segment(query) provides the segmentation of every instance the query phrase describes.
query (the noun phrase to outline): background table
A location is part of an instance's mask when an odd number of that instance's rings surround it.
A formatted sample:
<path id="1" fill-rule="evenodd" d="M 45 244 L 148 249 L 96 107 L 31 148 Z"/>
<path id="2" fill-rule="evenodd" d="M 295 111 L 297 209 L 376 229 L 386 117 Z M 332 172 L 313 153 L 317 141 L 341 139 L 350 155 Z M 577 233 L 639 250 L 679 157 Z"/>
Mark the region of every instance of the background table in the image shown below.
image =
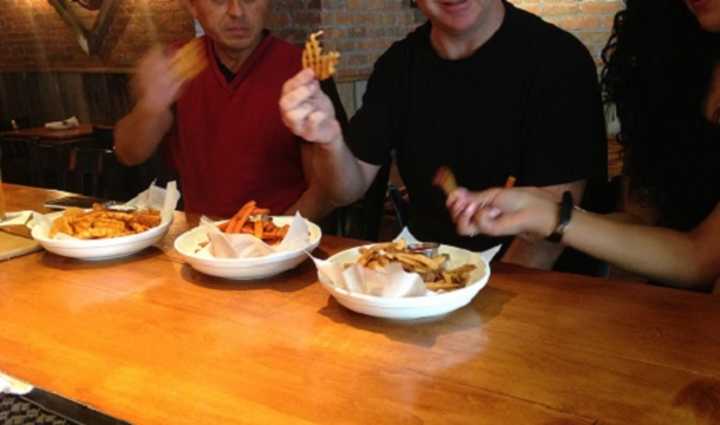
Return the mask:
<path id="1" fill-rule="evenodd" d="M 76 143 L 92 140 L 94 129 L 91 124 L 81 124 L 79 127 L 70 129 L 58 130 L 49 129 L 45 127 L 29 128 L 3 132 L 0 133 L 0 138 L 5 138 L 24 139 L 61 144 Z"/>
<path id="2" fill-rule="evenodd" d="M 314 267 L 307 262 L 294 271 L 260 282 L 233 282 L 201 275 L 184 265 L 172 248 L 173 238 L 197 221 L 180 213 L 162 245 L 126 259 L 107 262 L 81 262 L 42 252 L 0 264 L 0 370 L 137 424 L 261 423 L 412 424 L 716 424 L 720 421 L 720 298 L 678 290 L 525 269 L 495 264 L 489 284 L 470 305 L 439 320 L 409 323 L 388 321 L 355 314 L 338 305 L 317 283 Z M 35 207 L 63 193 L 5 185 L 10 209 Z M 328 255 L 361 242 L 325 236 L 317 255 Z"/>

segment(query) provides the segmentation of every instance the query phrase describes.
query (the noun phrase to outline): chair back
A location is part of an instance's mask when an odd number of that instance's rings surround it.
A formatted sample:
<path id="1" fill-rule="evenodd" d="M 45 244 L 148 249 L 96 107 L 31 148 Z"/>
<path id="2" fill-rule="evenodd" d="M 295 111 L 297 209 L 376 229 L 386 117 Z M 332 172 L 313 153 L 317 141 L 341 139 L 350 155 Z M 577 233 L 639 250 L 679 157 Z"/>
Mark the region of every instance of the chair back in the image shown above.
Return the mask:
<path id="1" fill-rule="evenodd" d="M 31 169 L 31 183 L 33 186 L 63 190 L 67 190 L 67 176 L 70 160 L 70 151 L 68 147 L 63 145 L 45 144 L 38 142 L 27 142 L 30 153 Z"/>
<path id="2" fill-rule="evenodd" d="M 17 138 L 5 137 L 0 137 L 0 151 L 1 155 L 0 168 L 2 171 L 2 177 L 4 182 L 28 185 L 32 184 L 30 156 L 30 147 L 33 142 Z"/>
<path id="3" fill-rule="evenodd" d="M 108 149 L 89 147 L 77 147 L 72 150 L 69 172 L 68 185 L 68 190 L 90 196 L 107 199 L 114 199 L 118 194 L 117 185 L 122 184 L 122 177 L 118 171 L 119 165 L 115 159 L 113 152 Z"/>

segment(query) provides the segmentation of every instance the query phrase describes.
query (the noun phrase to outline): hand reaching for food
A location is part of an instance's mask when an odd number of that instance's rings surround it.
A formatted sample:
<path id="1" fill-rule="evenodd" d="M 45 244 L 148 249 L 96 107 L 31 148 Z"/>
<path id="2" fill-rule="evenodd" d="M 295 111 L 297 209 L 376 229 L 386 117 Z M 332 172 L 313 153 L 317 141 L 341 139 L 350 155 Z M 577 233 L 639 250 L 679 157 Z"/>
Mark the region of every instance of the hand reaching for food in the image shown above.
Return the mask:
<path id="1" fill-rule="evenodd" d="M 458 232 L 463 235 L 473 235 L 480 233 L 492 236 L 513 235 L 530 233 L 541 237 L 545 237 L 552 233 L 556 224 L 558 213 L 558 205 L 551 193 L 535 188 L 494 188 L 479 192 L 473 192 L 461 187 L 454 191 L 448 198 L 446 203 L 450 211 L 452 219 L 456 223 Z"/>

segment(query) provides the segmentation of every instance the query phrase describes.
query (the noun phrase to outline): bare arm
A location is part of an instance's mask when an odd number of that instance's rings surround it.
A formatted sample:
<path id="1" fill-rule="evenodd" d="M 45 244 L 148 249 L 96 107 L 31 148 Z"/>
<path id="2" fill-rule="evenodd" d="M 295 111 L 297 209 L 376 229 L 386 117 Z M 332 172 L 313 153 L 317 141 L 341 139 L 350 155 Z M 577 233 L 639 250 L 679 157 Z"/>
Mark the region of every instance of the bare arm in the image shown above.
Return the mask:
<path id="1" fill-rule="evenodd" d="M 563 239 L 565 243 L 596 257 L 603 259 L 626 270 L 641 274 L 680 287 L 710 286 L 720 275 L 720 203 L 710 215 L 695 229 L 686 233 L 659 227 L 614 222 L 596 214 L 581 212 L 574 215 Z"/>
<path id="2" fill-rule="evenodd" d="M 566 229 L 563 242 L 568 245 L 627 270 L 680 287 L 708 287 L 720 278 L 720 203 L 710 215 L 696 228 L 689 232 L 681 232 L 659 227 L 616 221 L 600 215 L 575 210 L 569 225 Z M 492 235 L 506 235 L 527 232 L 543 237 L 549 235 L 557 224 L 559 207 L 555 199 L 544 191 L 534 188 L 520 188 L 511 190 L 493 189 L 479 193 L 460 192 L 447 201 L 461 233 L 479 231 Z M 465 212 L 470 204 L 487 206 L 475 210 L 469 215 Z"/>
<path id="3" fill-rule="evenodd" d="M 179 95 L 183 82 L 181 78 L 171 70 L 170 58 L 163 53 L 161 49 L 157 48 L 152 50 L 143 58 L 138 66 L 133 83 L 133 91 L 136 99 L 136 103 L 131 112 L 117 123 L 114 132 L 115 150 L 119 160 L 128 165 L 134 165 L 144 162 L 152 155 L 173 124 L 173 115 L 170 108 Z"/>
<path id="4" fill-rule="evenodd" d="M 310 179 L 322 187 L 332 207 L 347 205 L 361 198 L 369 188 L 380 167 L 360 161 L 352 153 L 346 145 L 331 102 L 321 89 L 311 70 L 305 69 L 284 84 L 283 91 L 279 104 L 283 120 L 292 132 L 305 140 L 313 143 L 313 165 Z"/>
<path id="5" fill-rule="evenodd" d="M 303 143 L 301 146 L 302 163 L 308 186 L 307 190 L 300 197 L 286 212 L 287 215 L 292 215 L 298 211 L 305 217 L 313 221 L 319 221 L 332 211 L 334 207 L 326 193 L 323 185 L 317 179 L 318 174 L 314 172 L 315 158 L 314 152 L 316 147 L 308 143 Z"/>
<path id="6" fill-rule="evenodd" d="M 537 238 L 530 239 L 521 237 L 516 237 L 503 257 L 501 261 L 539 269 L 550 270 L 563 251 L 564 247 L 560 244 L 550 242 Z M 586 183 L 584 179 L 570 183 L 558 185 L 548 186 L 541 188 L 553 196 L 559 201 L 564 191 L 571 191 L 574 199 L 582 199 Z"/>

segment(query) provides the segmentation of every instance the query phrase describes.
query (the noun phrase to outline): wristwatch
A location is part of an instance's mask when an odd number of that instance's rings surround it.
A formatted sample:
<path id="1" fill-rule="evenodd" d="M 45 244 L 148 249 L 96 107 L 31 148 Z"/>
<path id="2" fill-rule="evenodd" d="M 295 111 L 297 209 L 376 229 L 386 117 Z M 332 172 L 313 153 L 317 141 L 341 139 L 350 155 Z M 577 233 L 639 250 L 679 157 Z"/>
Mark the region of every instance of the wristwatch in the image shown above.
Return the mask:
<path id="1" fill-rule="evenodd" d="M 572 195 L 570 191 L 565 191 L 562 196 L 559 211 L 559 216 L 558 223 L 552 234 L 551 234 L 545 239 L 551 242 L 557 243 L 561 242 L 565 230 L 571 219 L 574 204 Z"/>

